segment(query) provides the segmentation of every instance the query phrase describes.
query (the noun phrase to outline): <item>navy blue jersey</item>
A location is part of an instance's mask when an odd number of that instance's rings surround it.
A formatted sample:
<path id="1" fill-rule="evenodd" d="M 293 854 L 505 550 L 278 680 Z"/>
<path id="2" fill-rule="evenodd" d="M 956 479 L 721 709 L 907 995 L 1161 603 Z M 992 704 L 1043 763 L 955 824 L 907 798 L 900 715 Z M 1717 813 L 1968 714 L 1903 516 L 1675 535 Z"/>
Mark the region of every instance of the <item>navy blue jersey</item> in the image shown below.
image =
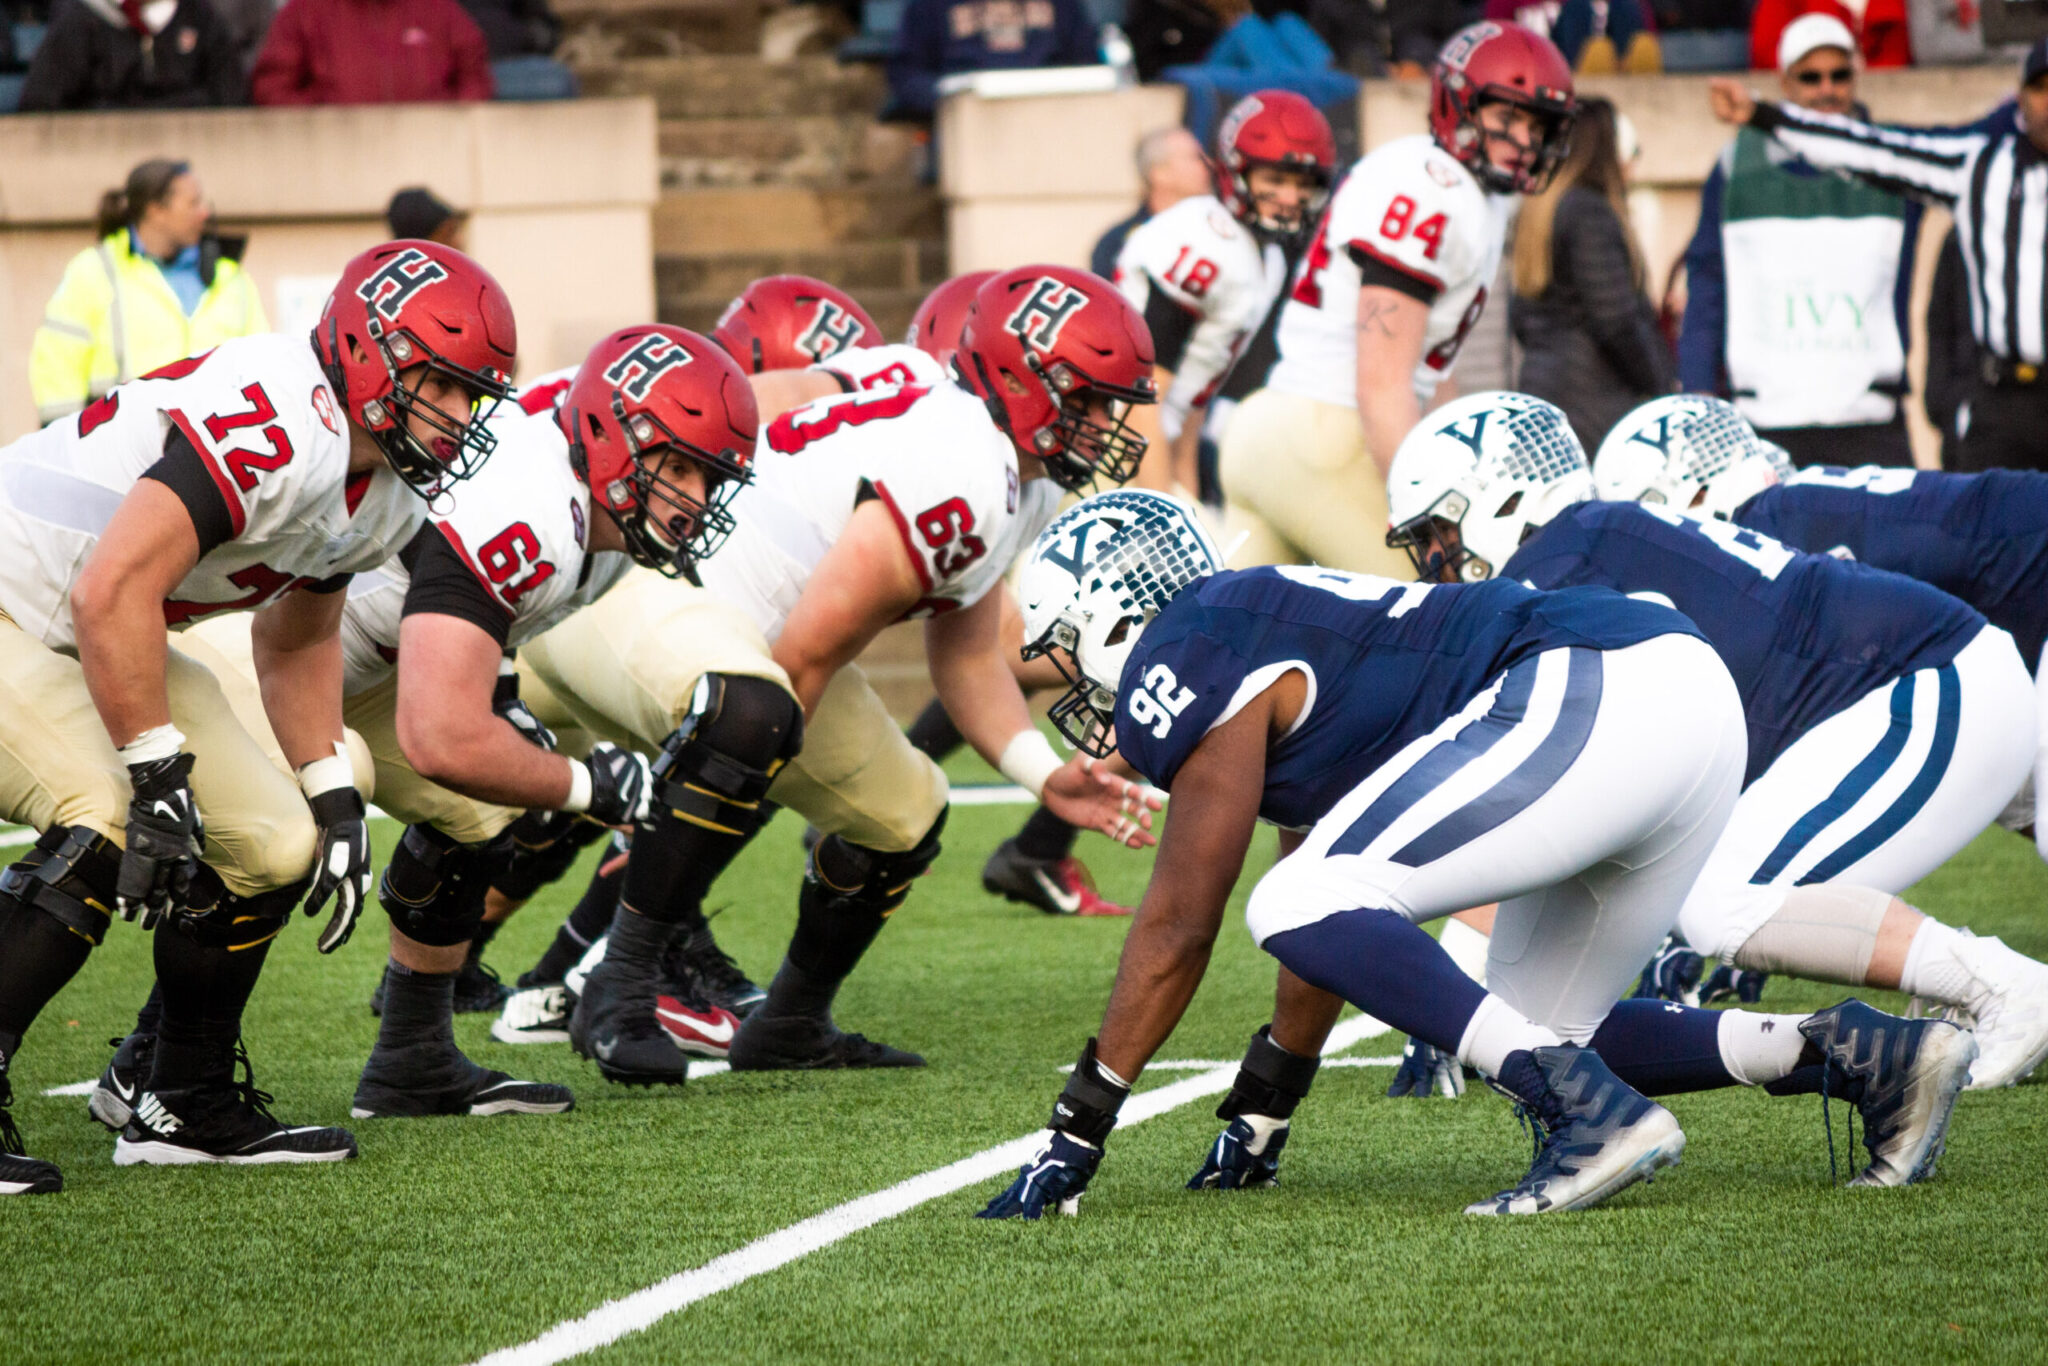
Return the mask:
<path id="1" fill-rule="evenodd" d="M 2012 635 L 2031 671 L 2038 666 L 2048 627 L 2048 474 L 2007 470 L 1962 474 L 1894 469 L 1825 467 L 1805 470 L 1792 482 L 1766 490 L 1736 512 L 1735 521 L 1805 551 L 1826 552 L 1845 547 L 1856 560 L 1929 583 L 1969 604 Z"/>
<path id="2" fill-rule="evenodd" d="M 1591 584 L 1662 597 L 1695 622 L 1734 676 L 1744 704 L 1750 748 L 1745 785 L 1766 770 L 1784 749 L 1808 730 L 1886 682 L 1911 672 L 1948 663 L 1985 626 L 1984 618 L 1963 603 L 1913 579 L 1824 555 L 1798 552 L 1754 531 L 1719 521 L 1697 521 L 1660 508 L 1623 502 L 1588 502 L 1571 507 L 1528 539 L 1502 573 L 1545 589 Z"/>
<path id="3" fill-rule="evenodd" d="M 1698 635 L 1692 624 L 1668 609 L 1595 589 L 1545 594 L 1505 580 L 1466 586 L 1434 586 L 1329 570 L 1290 566 L 1218 573 L 1184 589 L 1144 631 L 1126 664 L 1119 686 L 1116 729 L 1121 754 L 1154 783 L 1166 788 L 1204 735 L 1292 668 L 1310 676 L 1310 704 L 1292 732 L 1269 748 L 1260 815 L 1282 826 L 1305 828 L 1407 744 L 1454 716 L 1506 669 L 1547 649 L 1575 646 L 1612 650 L 1666 634 Z"/>

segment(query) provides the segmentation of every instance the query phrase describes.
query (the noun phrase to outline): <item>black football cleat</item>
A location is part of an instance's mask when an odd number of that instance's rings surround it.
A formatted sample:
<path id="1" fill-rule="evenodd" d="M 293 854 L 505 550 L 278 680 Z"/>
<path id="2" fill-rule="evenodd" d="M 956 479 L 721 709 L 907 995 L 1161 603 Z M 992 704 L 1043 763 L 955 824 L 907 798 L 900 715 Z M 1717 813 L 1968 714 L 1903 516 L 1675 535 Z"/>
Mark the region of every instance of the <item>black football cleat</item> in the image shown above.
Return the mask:
<path id="1" fill-rule="evenodd" d="M 61 1170 L 53 1164 L 27 1156 L 24 1142 L 9 1113 L 12 1098 L 10 1085 L 4 1067 L 0 1066 L 0 1196 L 57 1193 L 63 1189 Z M 0 1054 L 0 1065 L 6 1061 Z"/>
<path id="2" fill-rule="evenodd" d="M 1100 896 L 1091 873 L 1071 855 L 1055 859 L 1034 859 L 1022 853 L 1013 837 L 999 845 L 986 862 L 981 875 L 984 891 L 1037 909 L 1046 914 L 1091 917 L 1131 916 L 1133 909 Z"/>
<path id="3" fill-rule="evenodd" d="M 758 1012 L 743 1021 L 732 1041 L 727 1059 L 734 1071 L 863 1069 L 923 1067 L 924 1057 L 871 1040 L 859 1034 L 840 1031 L 830 1020 L 806 1016 L 764 1017 Z"/>
<path id="4" fill-rule="evenodd" d="M 1827 1074 L 1822 1096 L 1845 1099 L 1855 1104 L 1864 1123 L 1863 1141 L 1872 1161 L 1849 1184 L 1855 1186 L 1898 1186 L 1916 1183 L 1933 1176 L 1957 1096 L 1966 1086 L 1978 1049 L 1973 1034 L 1946 1020 L 1897 1018 L 1853 998 L 1802 1021 L 1799 1031 L 1824 1054 Z"/>
<path id="5" fill-rule="evenodd" d="M 375 1047 L 360 1077 L 350 1114 L 355 1118 L 448 1116 L 485 1116 L 503 1114 L 560 1114 L 575 1108 L 571 1091 L 561 1085 L 514 1079 L 505 1073 L 482 1068 L 464 1055 L 450 1039 L 430 1039 L 396 1048 Z"/>
<path id="6" fill-rule="evenodd" d="M 749 978 L 716 941 L 708 924 L 687 935 L 677 935 L 663 959 L 661 977 L 665 993 L 686 1001 L 697 1001 L 720 1008 L 743 1020 L 766 998 L 766 991 Z"/>
<path id="7" fill-rule="evenodd" d="M 1518 1185 L 1466 1207 L 1467 1215 L 1531 1215 L 1587 1208 L 1679 1161 L 1686 1139 L 1673 1115 L 1620 1080 L 1594 1052 L 1570 1044 L 1511 1052 L 1494 1085 L 1517 1101 L 1517 1117 L 1531 1126 L 1536 1145 L 1532 1165 Z"/>
<path id="8" fill-rule="evenodd" d="M 237 1047 L 236 1059 L 242 1070 L 241 1080 L 226 1079 L 193 1087 L 159 1091 L 146 1088 L 139 1094 L 130 1120 L 116 1143 L 114 1161 L 117 1166 L 218 1164 L 233 1165 L 336 1162 L 357 1157 L 357 1145 L 349 1131 L 336 1127 L 284 1125 L 268 1109 L 273 1097 L 255 1086 L 246 1053 Z"/>
<path id="9" fill-rule="evenodd" d="M 569 1020 L 570 1044 L 577 1053 L 592 1060 L 606 1080 L 629 1085 L 684 1085 L 688 1077 L 688 1059 L 656 1019 L 656 998 L 650 973 L 625 971 L 609 958 L 589 970 Z"/>
<path id="10" fill-rule="evenodd" d="M 117 1049 L 87 1098 L 90 1117 L 118 1135 L 132 1116 L 133 1107 L 149 1075 L 155 1040 L 154 1034 L 132 1033 L 126 1037 L 109 1040 Z"/>

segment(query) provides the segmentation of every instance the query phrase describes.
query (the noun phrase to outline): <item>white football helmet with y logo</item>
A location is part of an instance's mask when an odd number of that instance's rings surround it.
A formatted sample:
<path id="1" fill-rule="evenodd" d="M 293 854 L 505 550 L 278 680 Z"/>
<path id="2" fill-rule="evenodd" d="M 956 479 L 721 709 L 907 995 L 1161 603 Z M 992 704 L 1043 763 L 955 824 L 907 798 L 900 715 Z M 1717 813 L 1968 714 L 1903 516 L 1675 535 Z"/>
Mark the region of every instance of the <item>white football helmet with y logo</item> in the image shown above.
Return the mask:
<path id="1" fill-rule="evenodd" d="M 1495 576 L 1528 536 L 1567 507 L 1596 496 L 1585 453 L 1562 411 L 1548 402 L 1520 393 L 1484 392 L 1460 398 L 1427 415 L 1402 442 L 1389 471 L 1390 546 L 1407 547 L 1426 579 L 1436 580 L 1446 566 L 1467 582 Z M 1455 545 L 1442 533 L 1445 526 L 1456 528 Z"/>
<path id="2" fill-rule="evenodd" d="M 1603 498 L 1660 505 L 1702 519 L 1731 520 L 1735 511 L 1766 488 L 1790 478 L 1795 471 L 1784 449 L 1761 438 L 1731 403 L 1706 395 L 1676 395 L 1657 398 L 1633 410 L 1603 438 L 1594 465 L 1596 484 Z"/>
<path id="3" fill-rule="evenodd" d="M 1053 722 L 1073 745 L 1097 757 L 1107 757 L 1115 748 L 1111 729 L 1122 670 L 1143 629 L 1186 585 L 1223 569 L 1223 556 L 1188 507 L 1150 491 L 1121 490 L 1084 499 L 1052 522 L 1037 538 L 1018 581 L 1027 658 L 1050 657 L 1072 686 L 1051 708 Z"/>

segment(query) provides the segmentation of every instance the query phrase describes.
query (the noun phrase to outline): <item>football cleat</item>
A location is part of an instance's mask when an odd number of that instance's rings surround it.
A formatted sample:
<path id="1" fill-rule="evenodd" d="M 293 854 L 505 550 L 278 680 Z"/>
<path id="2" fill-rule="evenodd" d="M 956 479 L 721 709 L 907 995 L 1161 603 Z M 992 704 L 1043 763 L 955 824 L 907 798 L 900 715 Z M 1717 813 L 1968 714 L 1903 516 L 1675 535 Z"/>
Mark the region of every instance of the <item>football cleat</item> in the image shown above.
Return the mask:
<path id="1" fill-rule="evenodd" d="M 744 1021 L 733 1040 L 727 1058 L 734 1071 L 857 1069 L 923 1067 L 926 1061 L 918 1055 L 867 1039 L 859 1034 L 840 1031 L 830 1020 L 807 1016 L 762 1017 L 758 1012 Z"/>
<path id="2" fill-rule="evenodd" d="M 465 960 L 456 975 L 452 1007 L 454 1014 L 491 1012 L 499 1009 L 511 993 L 496 973 L 479 959 L 471 958 Z M 370 1000 L 370 1009 L 373 1016 L 382 1017 L 389 970 L 388 961 Z"/>
<path id="3" fill-rule="evenodd" d="M 569 1020 L 570 1043 L 579 1055 L 592 1059 L 605 1079 L 627 1085 L 684 1085 L 688 1078 L 688 1061 L 670 1034 L 655 1020 L 655 990 L 640 972 L 629 973 L 615 962 L 601 961 L 585 975 Z"/>
<path id="4" fill-rule="evenodd" d="M 766 991 L 751 980 L 717 943 L 708 924 L 687 935 L 676 936 L 662 962 L 663 987 L 673 996 L 714 1006 L 744 1020 L 766 997 Z"/>
<path id="5" fill-rule="evenodd" d="M 1465 1091 L 1464 1069 L 1454 1054 L 1446 1052 L 1411 1035 L 1404 1046 L 1401 1063 L 1385 1094 L 1391 1098 L 1424 1098 L 1434 1095 L 1452 1099 L 1461 1098 Z"/>
<path id="6" fill-rule="evenodd" d="M 131 1118 L 134 1104 L 149 1073 L 155 1040 L 153 1034 L 132 1033 L 124 1038 L 110 1039 L 116 1051 L 88 1096 L 88 1110 L 91 1118 L 118 1135 Z"/>
<path id="7" fill-rule="evenodd" d="M 1679 1161 L 1686 1139 L 1674 1116 L 1621 1081 L 1593 1051 L 1568 1044 L 1512 1052 L 1493 1084 L 1518 1102 L 1516 1116 L 1530 1126 L 1536 1144 L 1532 1164 L 1519 1185 L 1465 1207 L 1468 1215 L 1529 1215 L 1587 1208 Z"/>
<path id="8" fill-rule="evenodd" d="M 61 1171 L 54 1164 L 27 1156 L 24 1142 L 9 1113 L 12 1096 L 4 1065 L 5 1057 L 0 1054 L 0 1196 L 61 1192 L 63 1186 Z"/>
<path id="9" fill-rule="evenodd" d="M 1019 852 L 1014 838 L 1004 841 L 989 858 L 982 871 L 982 883 L 986 892 L 1056 915 L 1097 916 L 1128 916 L 1132 909 L 1101 897 L 1087 868 L 1071 856 L 1054 860 L 1032 859 Z"/>
<path id="10" fill-rule="evenodd" d="M 139 1094 L 130 1120 L 115 1145 L 114 1162 L 118 1166 L 215 1164 L 238 1165 L 331 1162 L 357 1157 L 356 1141 L 348 1131 L 337 1127 L 285 1126 L 268 1109 L 273 1097 L 255 1086 L 246 1052 L 237 1046 L 236 1055 L 243 1077 L 187 1088 L 161 1091 L 146 1089 Z"/>
<path id="11" fill-rule="evenodd" d="M 575 999 L 564 985 L 553 984 L 528 987 L 514 991 L 506 1000 L 498 1017 L 491 1026 L 491 1035 L 496 1041 L 512 1044 L 556 1043 L 569 1042 L 569 1023 Z"/>
<path id="12" fill-rule="evenodd" d="M 672 995 L 664 994 L 656 997 L 655 1020 L 684 1053 L 713 1060 L 725 1061 L 740 1023 L 739 1017 L 723 1008 L 700 1002 L 690 1002 Z"/>
<path id="13" fill-rule="evenodd" d="M 1675 935 L 1668 935 L 1644 969 L 1631 997 L 1637 999 L 1663 999 L 1690 1006 L 1700 1005 L 1699 984 L 1705 970 L 1705 959 Z"/>
<path id="14" fill-rule="evenodd" d="M 1944 1019 L 1910 1020 L 1882 1012 L 1854 998 L 1803 1020 L 1799 1031 L 1825 1055 L 1824 1098 L 1845 1098 L 1855 1105 L 1865 1124 L 1863 1140 L 1872 1162 L 1848 1184 L 1855 1186 L 1898 1186 L 1920 1182 L 1934 1173 L 1957 1096 L 1967 1085 L 1978 1050 L 1973 1034 Z"/>
<path id="15" fill-rule="evenodd" d="M 570 1089 L 556 1084 L 518 1080 L 502 1072 L 485 1069 L 467 1058 L 450 1039 L 434 1039 L 394 1048 L 376 1047 L 365 1066 L 355 1093 L 351 1113 L 353 1118 L 438 1116 L 442 1115 L 559 1114 L 575 1108 Z"/>

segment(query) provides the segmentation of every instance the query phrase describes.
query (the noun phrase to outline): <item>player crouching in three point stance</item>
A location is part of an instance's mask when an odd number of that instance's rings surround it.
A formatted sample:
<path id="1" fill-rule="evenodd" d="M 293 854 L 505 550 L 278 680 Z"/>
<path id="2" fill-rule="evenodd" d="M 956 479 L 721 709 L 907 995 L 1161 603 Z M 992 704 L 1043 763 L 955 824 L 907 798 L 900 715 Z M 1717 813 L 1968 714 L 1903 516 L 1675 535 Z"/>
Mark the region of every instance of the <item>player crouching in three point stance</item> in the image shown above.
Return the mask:
<path id="1" fill-rule="evenodd" d="M 505 394 L 517 344 L 510 304 L 492 277 L 459 252 L 432 243 L 398 241 L 349 262 L 310 339 L 252 336 L 156 371 L 0 453 L 0 779 L 0 817 L 41 831 L 35 851 L 0 875 L 0 1083 L 24 1032 L 108 930 L 112 908 L 157 930 L 153 947 L 161 1000 L 156 1046 L 115 1151 L 116 1164 L 337 1161 L 356 1153 L 344 1130 L 287 1127 L 271 1116 L 240 1051 L 240 1019 L 271 941 L 311 882 L 308 913 L 337 902 L 319 946 L 329 952 L 347 938 L 369 886 L 370 854 L 362 803 L 344 743 L 339 625 L 349 575 L 381 564 L 418 530 L 428 498 L 475 471 L 493 447 L 480 419 Z M 252 632 L 264 706 L 288 767 L 281 772 L 237 720 L 214 677 L 167 644 L 164 629 L 229 611 L 256 611 Z M 18 1136 L 0 1113 L 0 1194 L 59 1189 L 57 1169 L 22 1155 Z"/>
<path id="2" fill-rule="evenodd" d="M 1459 1057 L 1521 1103 L 1542 1141 L 1521 1183 L 1468 1208 L 1483 1215 L 1584 1208 L 1676 1161 L 1685 1141 L 1674 1117 L 1640 1093 L 1689 1082 L 1696 1028 L 1684 1006 L 1617 1000 L 1674 919 L 1737 798 L 1746 746 L 1736 686 L 1691 623 L 1666 607 L 1594 589 L 1543 593 L 1510 582 L 1438 587 L 1301 567 L 1218 574 L 1215 548 L 1169 503 L 1124 493 L 1076 507 L 1042 536 L 1022 592 L 1034 648 L 1065 654 L 1078 679 L 1061 712 L 1071 732 L 1099 751 L 1113 741 L 1138 770 L 1169 785 L 1175 813 L 1129 940 L 1099 1038 L 1090 1041 L 1054 1112 L 1048 1146 L 983 1216 L 1030 1217 L 1071 1205 L 1088 1183 L 1130 1084 L 1179 1019 L 1200 978 L 1257 818 L 1308 834 L 1254 889 L 1247 916 L 1254 937 L 1283 964 L 1281 1010 L 1257 1038 L 1222 1113 L 1233 1120 L 1193 1185 L 1270 1185 L 1292 1109 L 1306 1090 L 1342 999 Z M 1856 1093 L 1872 1123 L 1877 1159 L 1859 1181 L 1896 1184 L 1930 1171 L 1975 1045 L 1947 1022 L 1896 1020 L 1853 1001 L 1790 1026 L 1751 1015 L 1743 1059 L 1758 1074 Z M 1417 922 L 1500 901 L 1488 989 L 1467 978 Z"/>

